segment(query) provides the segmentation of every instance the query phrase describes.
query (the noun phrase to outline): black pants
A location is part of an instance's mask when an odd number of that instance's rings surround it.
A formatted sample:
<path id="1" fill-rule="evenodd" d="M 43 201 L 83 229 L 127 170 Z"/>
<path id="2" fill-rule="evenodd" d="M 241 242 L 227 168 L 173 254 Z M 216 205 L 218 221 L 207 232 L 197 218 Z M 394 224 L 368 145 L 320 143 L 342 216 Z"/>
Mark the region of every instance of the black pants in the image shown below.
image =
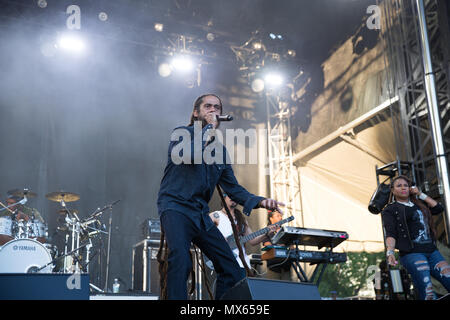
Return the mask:
<path id="1" fill-rule="evenodd" d="M 167 289 L 168 299 L 179 300 L 187 300 L 187 280 L 192 267 L 192 263 L 190 255 L 190 250 L 191 242 L 198 246 L 203 253 L 212 261 L 217 274 L 217 285 L 215 299 L 219 298 L 236 283 L 244 277 L 239 266 L 229 246 L 215 225 L 208 232 L 202 224 L 200 229 L 186 216 L 176 211 L 165 211 L 160 218 L 162 228 L 164 231 L 169 250 L 168 262 Z"/>

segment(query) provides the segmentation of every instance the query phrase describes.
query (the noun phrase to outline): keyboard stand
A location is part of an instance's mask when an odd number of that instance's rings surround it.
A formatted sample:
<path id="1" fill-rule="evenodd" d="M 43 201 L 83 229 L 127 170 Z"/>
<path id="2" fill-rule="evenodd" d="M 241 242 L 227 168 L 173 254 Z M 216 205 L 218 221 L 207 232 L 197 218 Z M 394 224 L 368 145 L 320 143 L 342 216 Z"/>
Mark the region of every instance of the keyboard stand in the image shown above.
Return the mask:
<path id="1" fill-rule="evenodd" d="M 302 267 L 301 268 L 299 257 L 300 257 L 299 252 L 298 245 L 299 247 L 299 240 L 294 240 L 293 243 L 295 245 L 296 257 L 297 257 L 293 262 L 291 266 L 294 270 L 300 282 L 312 283 L 318 286 L 320 282 L 326 267 L 327 267 L 328 263 L 317 263 L 312 275 L 312 276 L 309 280 L 305 273 Z M 322 265 L 319 276 L 316 283 L 314 283 L 314 280 L 316 276 L 319 269 L 320 265 Z M 332 253 L 332 248 L 328 249 L 326 249 L 326 252 Z"/>
<path id="2" fill-rule="evenodd" d="M 295 244 L 296 258 L 291 265 L 291 266 L 294 270 L 300 282 L 310 282 L 307 277 L 303 269 L 300 265 L 299 260 L 299 250 L 298 248 L 299 244 L 299 240 L 294 240 L 293 242 L 294 246 Z M 300 270 L 300 274 L 299 272 Z"/>

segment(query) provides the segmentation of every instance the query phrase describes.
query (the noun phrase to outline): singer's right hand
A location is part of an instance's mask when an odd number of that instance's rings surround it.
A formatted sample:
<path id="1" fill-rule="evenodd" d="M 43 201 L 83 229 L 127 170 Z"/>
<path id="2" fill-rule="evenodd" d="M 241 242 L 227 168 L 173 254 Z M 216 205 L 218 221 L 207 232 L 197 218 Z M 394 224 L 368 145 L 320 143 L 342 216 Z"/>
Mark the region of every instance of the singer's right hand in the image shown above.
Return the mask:
<path id="1" fill-rule="evenodd" d="M 285 206 L 285 204 L 281 202 L 279 202 L 273 199 L 267 198 L 266 198 L 259 203 L 259 207 L 265 208 L 271 210 L 276 210 L 282 214 L 283 214 L 283 211 L 278 207 L 281 206 Z"/>
<path id="2" fill-rule="evenodd" d="M 208 124 L 212 124 L 213 128 L 215 129 L 217 126 L 218 125 L 217 114 L 216 112 L 210 112 L 206 114 L 205 119 Z"/>

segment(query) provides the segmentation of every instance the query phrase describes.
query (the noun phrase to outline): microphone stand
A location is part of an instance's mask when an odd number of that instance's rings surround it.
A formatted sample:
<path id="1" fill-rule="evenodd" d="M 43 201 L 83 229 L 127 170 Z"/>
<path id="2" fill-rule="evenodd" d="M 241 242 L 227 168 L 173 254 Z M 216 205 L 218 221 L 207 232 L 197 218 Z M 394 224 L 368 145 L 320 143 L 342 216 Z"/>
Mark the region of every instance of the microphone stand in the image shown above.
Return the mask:
<path id="1" fill-rule="evenodd" d="M 85 244 L 69 252 L 65 253 L 65 254 L 54 259 L 48 263 L 32 272 L 32 273 L 36 273 L 45 268 L 56 261 L 73 253 L 86 246 L 86 244 Z"/>
<path id="2" fill-rule="evenodd" d="M 223 207 L 225 208 L 226 212 L 231 224 L 235 241 L 236 244 L 239 251 L 239 257 L 245 268 L 248 276 L 253 276 L 253 273 L 247 264 L 245 259 L 244 256 L 242 247 L 240 243 L 238 233 L 239 235 L 235 222 L 234 224 L 233 218 L 225 201 L 224 198 L 223 194 L 219 186 L 220 185 L 217 185 L 217 189 L 222 202 Z"/>
<path id="3" fill-rule="evenodd" d="M 117 200 L 117 201 L 110 205 L 105 207 L 110 209 L 109 226 L 108 239 L 107 256 L 105 282 L 104 291 L 107 292 L 109 276 L 109 268 L 110 258 L 111 244 L 111 240 L 112 220 L 112 209 L 113 205 L 119 202 L 121 200 Z M 99 212 L 103 212 L 103 210 Z M 95 213 L 94 215 L 91 216 L 95 216 Z"/>
<path id="4" fill-rule="evenodd" d="M 99 208 L 90 215 L 86 220 L 88 220 L 92 218 L 96 217 L 100 215 L 105 211 L 108 209 L 112 209 L 112 207 L 116 204 L 122 200 L 119 199 L 112 203 L 113 204 L 108 205 L 101 209 Z"/>
<path id="5" fill-rule="evenodd" d="M 109 266 L 110 260 L 111 242 L 111 238 L 112 220 L 112 208 L 111 210 L 109 220 L 109 230 L 108 235 L 107 254 L 106 269 L 105 282 L 104 291 L 107 292 L 109 277 Z"/>

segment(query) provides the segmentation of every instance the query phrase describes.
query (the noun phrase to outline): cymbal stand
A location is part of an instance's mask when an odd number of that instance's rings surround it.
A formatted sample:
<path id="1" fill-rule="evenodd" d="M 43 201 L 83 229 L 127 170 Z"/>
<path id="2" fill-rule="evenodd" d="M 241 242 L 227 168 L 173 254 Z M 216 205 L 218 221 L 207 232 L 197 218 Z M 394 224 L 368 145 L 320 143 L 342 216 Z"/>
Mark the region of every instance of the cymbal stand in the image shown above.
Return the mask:
<path id="1" fill-rule="evenodd" d="M 62 207 L 66 210 L 67 213 L 66 218 L 66 222 L 70 223 L 71 226 L 72 224 L 72 239 L 71 246 L 72 252 L 76 248 L 78 248 L 75 253 L 76 257 L 75 262 L 75 270 L 70 270 L 73 272 L 79 270 L 81 273 L 81 269 L 78 257 L 79 257 L 80 239 L 81 225 L 80 220 L 76 212 L 72 212 L 67 208 L 66 204 L 62 198 L 60 202 L 60 203 Z M 65 269 L 67 266 L 65 261 L 65 263 Z M 71 215 L 75 218 L 71 218 L 70 216 Z"/>
<path id="2" fill-rule="evenodd" d="M 68 263 L 67 254 L 68 246 L 69 234 L 67 233 L 65 237 L 65 241 L 64 256 L 65 256 L 64 261 L 64 265 L 63 269 L 64 271 L 62 272 L 66 273 L 68 268 L 67 263 Z"/>
<path id="3" fill-rule="evenodd" d="M 79 246 L 79 234 L 80 232 L 79 227 L 79 223 L 76 222 L 75 219 L 71 219 L 72 230 L 71 245 L 71 249 L 74 250 L 74 248 L 78 248 Z M 78 259 L 75 259 L 75 270 L 70 270 L 72 271 L 79 270 L 79 264 Z M 78 256 L 78 251 L 77 250 L 74 254 Z"/>

